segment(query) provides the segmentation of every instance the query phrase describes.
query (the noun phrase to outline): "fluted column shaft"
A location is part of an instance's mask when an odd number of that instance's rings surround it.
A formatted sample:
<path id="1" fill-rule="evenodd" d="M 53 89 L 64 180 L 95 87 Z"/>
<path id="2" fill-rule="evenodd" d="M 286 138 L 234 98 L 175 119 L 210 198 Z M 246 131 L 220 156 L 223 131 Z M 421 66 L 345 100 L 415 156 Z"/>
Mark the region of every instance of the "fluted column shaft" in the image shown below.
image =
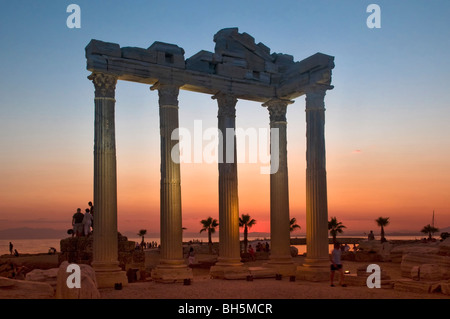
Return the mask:
<path id="1" fill-rule="evenodd" d="M 233 96 L 222 93 L 218 93 L 212 98 L 218 101 L 218 126 L 219 130 L 222 134 L 222 139 L 219 139 L 219 163 L 218 165 L 219 175 L 219 259 L 217 265 L 222 266 L 229 266 L 241 265 L 240 258 L 239 217 L 238 186 L 236 143 L 235 131 L 236 125 L 235 120 L 237 99 Z"/>
<path id="2" fill-rule="evenodd" d="M 111 75 L 99 73 L 94 73 L 88 78 L 94 82 L 95 90 L 95 116 L 94 151 L 94 201 L 95 207 L 94 222 L 95 228 L 93 234 L 93 267 L 97 269 L 104 269 L 113 270 L 118 267 L 117 204 L 116 152 L 115 137 L 115 89 L 117 81 L 117 77 Z"/>
<path id="3" fill-rule="evenodd" d="M 306 178 L 306 226 L 307 256 L 305 263 L 309 265 L 322 264 L 329 261 L 328 236 L 328 217 L 327 194 L 326 165 L 325 142 L 325 111 L 324 100 L 326 92 L 326 88 L 320 86 L 311 88 L 306 93 L 306 118 L 307 128 L 306 132 L 307 142 L 307 146 L 306 157 L 307 161 Z"/>
<path id="4" fill-rule="evenodd" d="M 172 84 L 164 84 L 158 83 L 150 89 L 154 90 L 157 89 L 159 97 L 159 104 L 161 148 L 161 167 L 160 196 L 160 216 L 161 256 L 160 266 L 184 266 L 182 243 L 182 221 L 181 198 L 181 185 L 180 172 L 179 149 L 178 141 L 172 138 L 172 133 L 179 128 L 178 103 L 179 86 Z"/>
<path id="5" fill-rule="evenodd" d="M 286 115 L 287 105 L 293 103 L 288 100 L 273 99 L 262 105 L 267 106 L 270 117 L 271 139 L 271 164 L 270 187 L 270 218 L 271 240 L 271 253 L 270 257 L 272 263 L 289 263 L 293 261 L 290 252 L 290 235 L 289 202 L 288 176 L 287 155 L 287 128 Z"/>

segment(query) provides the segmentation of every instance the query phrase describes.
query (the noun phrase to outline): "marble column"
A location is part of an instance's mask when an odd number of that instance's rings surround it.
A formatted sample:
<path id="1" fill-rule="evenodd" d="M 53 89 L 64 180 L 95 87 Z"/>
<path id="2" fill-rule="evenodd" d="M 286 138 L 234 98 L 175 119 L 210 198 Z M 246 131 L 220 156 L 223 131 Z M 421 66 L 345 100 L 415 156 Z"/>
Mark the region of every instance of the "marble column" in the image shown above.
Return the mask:
<path id="1" fill-rule="evenodd" d="M 328 86 L 315 85 L 306 90 L 306 116 L 307 128 L 306 132 L 307 142 L 306 161 L 307 159 L 306 180 L 306 227 L 307 257 L 304 264 L 305 268 L 309 270 L 309 278 L 316 281 L 329 279 L 329 257 L 328 224 L 327 188 L 326 171 L 325 132 L 325 110 L 324 99 Z"/>
<path id="2" fill-rule="evenodd" d="M 158 90 L 159 100 L 161 161 L 160 200 L 160 232 L 161 240 L 160 263 L 152 273 L 152 278 L 161 281 L 179 281 L 192 278 L 192 270 L 188 268 L 183 257 L 182 234 L 181 184 L 180 173 L 179 146 L 179 141 L 171 138 L 173 131 L 179 128 L 178 103 L 179 85 L 161 83 L 157 82 L 150 90 Z M 171 158 L 175 156 L 178 158 Z"/>
<path id="3" fill-rule="evenodd" d="M 290 252 L 290 228 L 289 205 L 288 171 L 287 160 L 287 124 L 286 117 L 287 105 L 293 103 L 291 100 L 272 99 L 262 105 L 268 108 L 270 118 L 271 140 L 271 163 L 270 186 L 270 217 L 271 239 L 271 252 L 269 265 L 271 264 L 277 268 L 279 273 L 295 273 L 295 267 Z"/>
<path id="4" fill-rule="evenodd" d="M 218 127 L 222 137 L 219 141 L 219 162 L 218 166 L 219 174 L 219 254 L 218 261 L 215 266 L 211 268 L 211 274 L 216 277 L 221 277 L 224 271 L 239 271 L 242 265 L 240 254 L 239 219 L 238 182 L 237 166 L 236 143 L 235 131 L 236 125 L 235 123 L 237 98 L 231 95 L 223 93 L 219 93 L 212 97 L 218 101 Z"/>
<path id="5" fill-rule="evenodd" d="M 114 283 L 121 283 L 125 286 L 128 282 L 125 272 L 119 268 L 118 255 L 117 210 L 117 189 L 116 166 L 115 123 L 115 89 L 117 81 L 117 77 L 112 75 L 100 73 L 93 73 L 88 78 L 94 83 L 95 89 L 95 116 L 94 149 L 94 203 L 95 207 L 94 222 L 95 228 L 93 232 L 93 260 L 92 265 L 96 273 L 97 282 L 99 287 L 114 287 Z"/>

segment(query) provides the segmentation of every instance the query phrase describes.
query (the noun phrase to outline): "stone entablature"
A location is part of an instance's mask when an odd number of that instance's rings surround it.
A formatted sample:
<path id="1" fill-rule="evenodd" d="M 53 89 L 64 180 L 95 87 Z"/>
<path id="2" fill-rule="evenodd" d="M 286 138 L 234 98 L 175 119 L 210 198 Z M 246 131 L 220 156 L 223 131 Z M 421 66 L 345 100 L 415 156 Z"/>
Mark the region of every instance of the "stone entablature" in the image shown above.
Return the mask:
<path id="1" fill-rule="evenodd" d="M 285 99 L 293 99 L 306 93 L 306 87 L 313 85 L 331 86 L 331 71 L 334 67 L 334 57 L 320 53 L 315 54 L 299 62 L 295 62 L 293 56 L 280 53 L 271 53 L 269 48 L 262 43 L 256 44 L 254 38 L 246 33 L 239 33 L 237 28 L 222 29 L 214 35 L 215 47 L 214 53 L 202 50 L 186 60 L 184 56 L 185 50 L 176 45 L 159 42 L 154 42 L 148 49 L 133 47 L 122 47 L 118 44 L 93 40 L 86 46 L 87 70 L 94 72 L 107 73 L 117 76 L 119 80 L 125 80 L 153 85 L 157 82 L 168 83 L 176 82 L 180 84 L 180 89 L 215 95 L 218 91 L 232 94 L 235 98 L 263 102 L 274 98 Z"/>

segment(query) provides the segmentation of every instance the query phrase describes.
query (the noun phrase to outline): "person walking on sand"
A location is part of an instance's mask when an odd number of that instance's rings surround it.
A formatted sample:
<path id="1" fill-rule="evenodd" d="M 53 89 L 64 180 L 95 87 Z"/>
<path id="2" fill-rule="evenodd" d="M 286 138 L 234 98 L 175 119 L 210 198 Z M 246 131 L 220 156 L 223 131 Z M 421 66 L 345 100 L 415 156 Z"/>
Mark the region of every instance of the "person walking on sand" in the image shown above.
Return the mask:
<path id="1" fill-rule="evenodd" d="M 337 269 L 340 273 L 340 285 L 343 287 L 347 287 L 344 283 L 344 274 L 341 260 L 341 256 L 342 252 L 340 248 L 340 244 L 335 242 L 334 247 L 330 259 L 332 263 L 330 267 L 331 271 L 330 276 L 330 281 L 331 287 L 334 287 L 334 275 Z"/>
<path id="2" fill-rule="evenodd" d="M 86 236 L 90 235 L 91 231 L 92 220 L 93 218 L 90 212 L 90 208 L 86 208 L 82 223 L 83 225 L 84 231 L 84 235 Z"/>
<path id="3" fill-rule="evenodd" d="M 10 241 L 9 243 L 9 250 L 11 255 L 13 255 L 13 245 Z"/>

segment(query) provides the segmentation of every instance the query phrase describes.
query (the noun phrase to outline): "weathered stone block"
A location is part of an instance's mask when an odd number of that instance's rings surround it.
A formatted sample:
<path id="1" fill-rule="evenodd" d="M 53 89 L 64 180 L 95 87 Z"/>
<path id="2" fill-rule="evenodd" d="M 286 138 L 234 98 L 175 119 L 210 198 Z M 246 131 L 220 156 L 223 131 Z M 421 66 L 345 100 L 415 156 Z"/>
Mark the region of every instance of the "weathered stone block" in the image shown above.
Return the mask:
<path id="1" fill-rule="evenodd" d="M 90 55 L 87 59 L 87 70 L 107 70 L 107 63 L 108 65 L 107 59 L 105 56 L 95 55 Z"/>
<path id="2" fill-rule="evenodd" d="M 257 48 L 254 37 L 253 37 L 247 33 L 246 34 L 245 32 L 241 34 L 237 33 L 232 34 L 232 39 L 233 39 L 238 42 L 246 48 L 250 50 L 251 51 L 255 51 Z M 229 41 L 229 43 L 231 42 L 232 44 L 232 41 Z"/>
<path id="3" fill-rule="evenodd" d="M 270 84 L 271 78 L 269 74 L 267 73 L 256 71 L 247 71 L 245 77 L 246 79 L 258 81 L 263 83 Z"/>
<path id="4" fill-rule="evenodd" d="M 439 255 L 446 256 L 450 256 L 450 237 L 449 237 L 445 239 L 445 240 L 440 243 L 439 244 Z"/>
<path id="5" fill-rule="evenodd" d="M 105 42 L 93 39 L 90 42 L 86 47 L 85 49 L 86 53 L 86 57 L 90 56 L 91 55 L 106 55 L 112 57 L 121 57 L 122 53 L 119 45 L 114 43 Z"/>
<path id="6" fill-rule="evenodd" d="M 365 265 L 364 265 L 357 268 L 357 273 L 356 271 L 357 276 L 366 278 L 373 273 L 371 272 L 367 272 L 367 267 L 368 269 L 369 264 Z M 383 269 L 381 269 L 380 278 L 382 280 L 389 280 L 390 278 L 390 277 L 387 272 Z"/>
<path id="7" fill-rule="evenodd" d="M 191 70 L 202 72 L 209 74 L 211 74 L 215 73 L 215 64 L 216 62 L 214 60 L 215 58 L 213 53 L 208 51 L 202 50 L 186 60 L 186 69 Z M 221 56 L 220 59 L 222 59 Z"/>
<path id="8" fill-rule="evenodd" d="M 294 59 L 292 55 L 285 54 L 279 53 L 274 53 L 271 55 L 273 59 L 273 62 L 279 66 L 279 71 L 281 72 L 285 72 L 290 66 L 294 64 Z"/>
<path id="9" fill-rule="evenodd" d="M 418 266 L 413 266 L 411 269 L 411 274 L 410 278 L 417 281 L 420 280 L 420 267 Z"/>
<path id="10" fill-rule="evenodd" d="M 399 280 L 401 281 L 396 281 L 394 284 L 394 289 L 398 291 L 408 292 L 421 293 L 428 293 L 430 292 L 432 283 L 423 281 L 415 281 Z"/>
<path id="11" fill-rule="evenodd" d="M 182 55 L 182 57 L 185 53 L 184 49 L 176 45 L 162 42 L 156 41 L 148 48 L 148 50 L 153 51 L 163 52 L 170 53 L 174 55 Z"/>
<path id="12" fill-rule="evenodd" d="M 401 264 L 401 268 L 402 276 L 407 277 L 411 277 L 411 271 L 414 266 L 421 266 L 425 264 L 431 264 L 438 265 L 443 279 L 450 279 L 450 256 L 442 256 L 431 254 L 420 254 L 408 253 L 403 256 Z"/>
<path id="13" fill-rule="evenodd" d="M 247 70 L 243 68 L 230 65 L 222 64 L 218 64 L 216 67 L 216 73 L 219 75 L 233 78 L 237 78 L 244 79 L 247 72 Z"/>
<path id="14" fill-rule="evenodd" d="M 93 236 L 89 236 L 87 237 L 77 237 L 77 249 L 75 250 L 80 251 L 91 252 L 92 254 Z"/>
<path id="15" fill-rule="evenodd" d="M 259 42 L 257 45 L 257 46 L 261 51 L 265 53 L 270 57 L 270 48 L 263 44 L 264 43 Z"/>
<path id="16" fill-rule="evenodd" d="M 63 252 L 76 251 L 77 249 L 77 241 L 78 243 L 77 237 L 72 237 L 74 238 L 67 238 L 60 240 L 60 251 Z"/>
<path id="17" fill-rule="evenodd" d="M 265 72 L 270 73 L 278 73 L 278 66 L 275 64 L 269 61 L 265 61 L 265 66 L 264 68 Z"/>
<path id="18" fill-rule="evenodd" d="M 371 262 L 382 261 L 382 259 L 380 255 L 374 252 L 357 251 L 355 254 L 355 261 L 362 262 Z"/>
<path id="19" fill-rule="evenodd" d="M 244 59 L 246 58 L 246 54 L 245 51 L 234 51 L 230 50 L 226 49 L 228 50 L 216 50 L 215 53 L 222 56 L 223 57 L 227 56 L 228 57 L 232 57 Z"/>
<path id="20" fill-rule="evenodd" d="M 441 285 L 441 292 L 446 295 L 450 295 L 450 282 L 442 282 Z"/>
<path id="21" fill-rule="evenodd" d="M 53 298 L 55 293 L 54 288 L 50 284 L 43 282 L 38 282 L 23 280 L 18 280 L 6 278 L 0 278 L 0 287 L 4 287 L 6 289 L 0 289 L 0 299 L 48 299 Z"/>
<path id="22" fill-rule="evenodd" d="M 222 62 L 223 60 L 223 63 L 228 65 L 241 67 L 243 68 L 247 68 L 248 65 L 246 59 L 236 58 L 224 56 Z"/>
<path id="23" fill-rule="evenodd" d="M 245 60 L 246 59 L 248 66 L 247 68 L 253 71 L 265 72 L 266 61 L 265 60 L 250 52 L 248 52 L 247 51 Z"/>
<path id="24" fill-rule="evenodd" d="M 82 264 L 80 267 L 81 273 L 81 277 L 80 288 L 69 288 L 67 285 L 67 278 L 71 274 L 67 272 L 68 262 L 63 262 L 60 266 L 57 275 L 56 298 L 59 299 L 96 299 L 100 298 L 100 294 L 97 288 L 97 283 L 96 276 L 95 272 L 91 266 Z"/>
<path id="25" fill-rule="evenodd" d="M 156 63 L 157 61 L 157 56 L 156 51 L 147 50 L 142 48 L 130 47 L 125 47 L 121 49 L 122 51 L 122 57 L 127 59 L 131 59 L 152 63 Z"/>
<path id="26" fill-rule="evenodd" d="M 119 241 L 118 243 L 118 247 L 119 251 L 124 252 L 131 252 L 135 250 L 135 242 L 133 241 Z"/>
<path id="27" fill-rule="evenodd" d="M 161 65 L 169 66 L 171 67 L 184 69 L 185 67 L 185 61 L 183 56 L 170 53 L 161 51 L 157 51 L 159 52 L 156 52 L 157 59 L 157 63 Z"/>
<path id="28" fill-rule="evenodd" d="M 434 264 L 424 264 L 420 266 L 420 279 L 423 280 L 437 281 L 443 279 L 443 275 L 441 271 L 439 266 Z"/>

